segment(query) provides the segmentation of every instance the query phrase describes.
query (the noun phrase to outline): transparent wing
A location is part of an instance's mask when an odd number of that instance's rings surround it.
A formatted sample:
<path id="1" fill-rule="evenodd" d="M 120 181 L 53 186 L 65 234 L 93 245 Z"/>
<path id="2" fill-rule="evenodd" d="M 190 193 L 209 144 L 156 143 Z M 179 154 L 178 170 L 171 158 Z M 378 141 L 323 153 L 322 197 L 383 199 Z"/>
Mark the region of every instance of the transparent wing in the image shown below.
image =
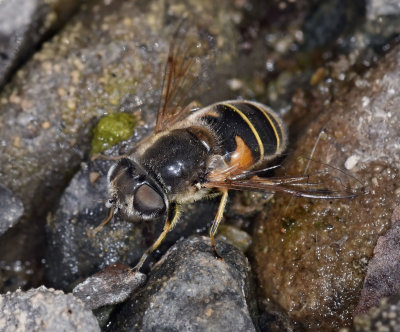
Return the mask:
<path id="1" fill-rule="evenodd" d="M 352 198 L 363 193 L 362 185 L 360 181 L 348 173 L 342 170 L 326 164 L 324 170 L 313 171 L 301 176 L 292 176 L 288 175 L 279 177 L 261 177 L 255 174 L 268 171 L 272 168 L 278 168 L 282 166 L 278 165 L 265 169 L 237 174 L 227 175 L 225 171 L 221 171 L 220 175 L 214 172 L 212 178 L 204 184 L 204 187 L 236 190 L 240 190 L 274 192 L 280 192 L 299 197 L 329 199 L 335 199 Z"/>
<path id="2" fill-rule="evenodd" d="M 178 26 L 172 38 L 165 67 L 162 88 L 155 129 L 156 133 L 169 128 L 173 124 L 183 118 L 192 107 L 183 104 L 187 102 L 188 97 L 195 88 L 203 79 L 207 72 L 214 62 L 214 44 L 213 37 L 204 29 L 197 25 L 193 25 L 189 20 L 183 20 Z"/>

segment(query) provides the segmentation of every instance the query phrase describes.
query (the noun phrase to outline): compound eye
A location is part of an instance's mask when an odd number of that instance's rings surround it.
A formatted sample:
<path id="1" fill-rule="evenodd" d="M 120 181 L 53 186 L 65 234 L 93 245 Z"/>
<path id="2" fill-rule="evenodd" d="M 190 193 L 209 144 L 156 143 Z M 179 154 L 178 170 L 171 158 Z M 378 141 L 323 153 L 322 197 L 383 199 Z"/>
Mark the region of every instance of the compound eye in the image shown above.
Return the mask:
<path id="1" fill-rule="evenodd" d="M 143 214 L 160 214 L 164 212 L 165 206 L 163 198 L 159 193 L 147 184 L 143 184 L 136 190 L 133 201 L 134 209 Z"/>

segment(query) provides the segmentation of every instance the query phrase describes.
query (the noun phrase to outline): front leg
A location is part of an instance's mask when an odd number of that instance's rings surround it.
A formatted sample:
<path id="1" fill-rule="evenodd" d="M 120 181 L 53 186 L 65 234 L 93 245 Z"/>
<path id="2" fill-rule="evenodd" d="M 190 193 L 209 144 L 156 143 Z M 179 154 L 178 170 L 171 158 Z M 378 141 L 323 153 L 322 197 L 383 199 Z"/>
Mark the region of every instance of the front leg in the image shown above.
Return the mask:
<path id="1" fill-rule="evenodd" d="M 163 231 L 162 232 L 152 246 L 147 249 L 143 254 L 138 263 L 132 269 L 132 271 L 137 272 L 135 271 L 140 272 L 139 271 L 146 260 L 151 253 L 158 248 L 166 236 L 168 232 L 174 228 L 179 219 L 180 212 L 179 209 L 179 205 L 175 203 L 174 202 L 171 206 L 171 213 L 168 213 L 167 219 L 164 225 Z M 169 216 L 172 215 L 172 217 Z"/>

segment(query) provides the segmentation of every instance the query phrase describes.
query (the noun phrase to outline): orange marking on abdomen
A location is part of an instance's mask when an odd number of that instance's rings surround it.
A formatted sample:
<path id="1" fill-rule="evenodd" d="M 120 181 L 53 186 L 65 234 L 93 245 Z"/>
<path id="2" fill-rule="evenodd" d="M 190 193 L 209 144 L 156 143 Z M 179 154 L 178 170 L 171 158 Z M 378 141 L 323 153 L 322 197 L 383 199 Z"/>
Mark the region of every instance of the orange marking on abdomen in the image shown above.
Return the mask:
<path id="1" fill-rule="evenodd" d="M 240 136 L 235 136 L 236 146 L 237 144 L 236 150 L 232 153 L 231 158 L 229 164 L 229 166 L 241 171 L 248 168 L 254 164 L 254 159 L 252 153 L 250 149 L 243 140 Z"/>

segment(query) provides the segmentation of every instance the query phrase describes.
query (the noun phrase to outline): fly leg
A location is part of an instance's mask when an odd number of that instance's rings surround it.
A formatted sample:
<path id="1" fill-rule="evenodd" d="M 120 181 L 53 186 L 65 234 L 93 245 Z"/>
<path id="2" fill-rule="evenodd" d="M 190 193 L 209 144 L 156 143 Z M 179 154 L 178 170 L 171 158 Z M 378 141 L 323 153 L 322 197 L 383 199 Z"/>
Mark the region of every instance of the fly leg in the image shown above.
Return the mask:
<path id="1" fill-rule="evenodd" d="M 214 237 L 217 231 L 219 225 L 222 219 L 223 213 L 225 209 L 227 203 L 228 195 L 228 190 L 223 190 L 221 199 L 216 216 L 215 217 L 212 225 L 210 229 L 210 237 L 212 249 L 216 257 L 220 260 L 222 260 L 222 258 L 218 253 L 216 249 Z"/>
<path id="2" fill-rule="evenodd" d="M 139 261 L 132 269 L 133 272 L 139 272 L 139 271 L 146 260 L 151 253 L 158 248 L 166 236 L 168 232 L 172 230 L 175 226 L 179 219 L 179 210 L 178 206 L 175 202 L 171 207 L 172 211 L 171 212 L 172 217 L 170 219 L 170 213 L 168 213 L 168 217 L 164 225 L 163 231 L 162 232 L 152 246 L 147 249 L 143 254 Z"/>
<path id="3" fill-rule="evenodd" d="M 100 225 L 99 225 L 95 228 L 88 231 L 87 233 L 90 238 L 94 238 L 98 232 L 102 230 L 102 229 L 112 218 L 114 214 L 114 208 L 115 207 L 111 206 L 109 211 L 109 215 L 102 221 Z"/>

